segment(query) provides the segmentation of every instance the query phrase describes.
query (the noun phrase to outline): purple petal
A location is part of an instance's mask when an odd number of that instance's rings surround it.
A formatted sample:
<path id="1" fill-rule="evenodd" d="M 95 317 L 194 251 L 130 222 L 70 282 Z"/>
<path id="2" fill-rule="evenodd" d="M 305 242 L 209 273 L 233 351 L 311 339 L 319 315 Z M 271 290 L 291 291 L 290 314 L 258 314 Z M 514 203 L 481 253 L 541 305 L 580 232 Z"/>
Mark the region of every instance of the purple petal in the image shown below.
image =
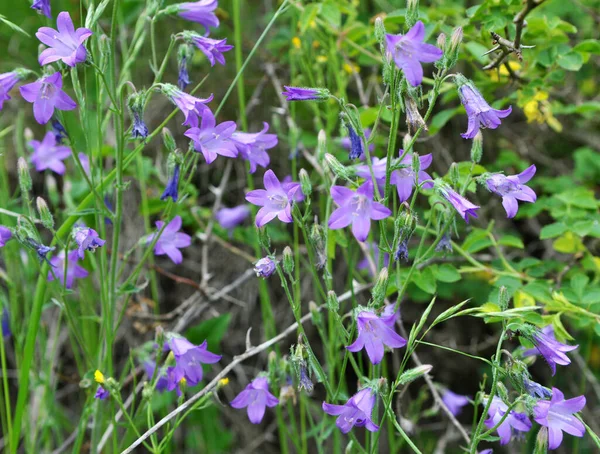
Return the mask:
<path id="1" fill-rule="evenodd" d="M 514 197 L 510 196 L 504 196 L 502 199 L 502 204 L 505 209 L 507 216 L 507 218 L 513 218 L 516 214 L 518 210 L 518 203 L 516 199 Z"/>

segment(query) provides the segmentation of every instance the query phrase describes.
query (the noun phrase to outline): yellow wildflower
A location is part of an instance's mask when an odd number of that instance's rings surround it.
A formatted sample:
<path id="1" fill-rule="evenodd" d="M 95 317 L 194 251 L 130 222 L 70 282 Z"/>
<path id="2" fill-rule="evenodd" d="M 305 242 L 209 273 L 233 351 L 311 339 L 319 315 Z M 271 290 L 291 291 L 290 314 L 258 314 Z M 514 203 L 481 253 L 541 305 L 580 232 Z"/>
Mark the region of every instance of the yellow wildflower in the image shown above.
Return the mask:
<path id="1" fill-rule="evenodd" d="M 100 370 L 96 370 L 94 374 L 94 380 L 99 384 L 104 384 L 105 380 L 105 378 L 103 374 Z"/>
<path id="2" fill-rule="evenodd" d="M 293 37 L 291 41 L 293 46 L 297 49 L 300 49 L 301 47 L 301 41 L 299 37 L 295 36 L 296 37 Z"/>

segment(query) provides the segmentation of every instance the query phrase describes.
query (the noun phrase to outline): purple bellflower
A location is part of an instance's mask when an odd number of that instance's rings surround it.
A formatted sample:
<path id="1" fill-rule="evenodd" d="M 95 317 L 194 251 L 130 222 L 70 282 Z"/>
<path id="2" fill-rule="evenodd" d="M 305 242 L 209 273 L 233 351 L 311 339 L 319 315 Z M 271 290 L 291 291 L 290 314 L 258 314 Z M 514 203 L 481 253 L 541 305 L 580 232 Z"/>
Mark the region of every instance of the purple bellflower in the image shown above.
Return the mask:
<path id="1" fill-rule="evenodd" d="M 52 131 L 53 132 L 55 136 L 56 144 L 62 144 L 65 139 L 68 139 L 68 135 L 66 130 L 62 124 L 55 118 L 53 118 L 51 123 Z"/>
<path id="2" fill-rule="evenodd" d="M 201 51 L 208 59 L 212 68 L 217 62 L 225 66 L 225 58 L 222 54 L 231 50 L 234 46 L 226 44 L 226 39 L 218 40 L 199 35 L 191 32 L 184 32 L 184 36 L 187 33 L 187 37 L 193 45 Z"/>
<path id="3" fill-rule="evenodd" d="M 403 261 L 407 263 L 408 263 L 409 259 L 408 240 L 409 242 L 410 237 L 403 237 L 399 242 L 396 250 L 394 253 L 394 261 L 402 260 Z"/>
<path id="4" fill-rule="evenodd" d="M 511 409 L 510 413 L 504 421 L 497 429 L 498 434 L 500 438 L 500 444 L 505 445 L 509 443 L 513 434 L 513 430 L 519 432 L 527 432 L 531 429 L 532 424 L 526 414 L 516 412 Z M 487 428 L 491 429 L 497 425 L 505 414 L 508 409 L 508 407 L 501 399 L 494 395 L 492 403 L 488 411 L 488 418 L 484 423 Z"/>
<path id="5" fill-rule="evenodd" d="M 0 248 L 5 246 L 6 242 L 8 242 L 12 237 L 12 231 L 8 228 L 4 226 L 0 225 Z"/>
<path id="6" fill-rule="evenodd" d="M 536 170 L 536 166 L 532 165 L 518 175 L 505 176 L 501 174 L 493 174 L 485 181 L 488 189 L 492 192 L 502 197 L 502 203 L 507 214 L 507 218 L 513 218 L 516 214 L 518 210 L 518 200 L 529 202 L 535 202 L 537 198 L 536 194 L 532 189 L 525 185 L 535 174 Z"/>
<path id="7" fill-rule="evenodd" d="M 199 0 L 201 1 L 183 3 L 176 5 L 178 8 L 178 15 L 184 19 L 198 23 L 205 27 L 205 30 L 208 31 L 209 27 L 218 27 L 220 22 L 214 12 L 218 5 L 218 0 Z"/>
<path id="8" fill-rule="evenodd" d="M 214 99 L 212 93 L 207 99 L 198 98 L 184 92 L 175 86 L 170 84 L 161 84 L 160 88 L 165 95 L 184 113 L 185 117 L 184 125 L 193 128 L 198 127 L 199 119 L 203 112 L 207 107 L 204 105 Z"/>
<path id="9" fill-rule="evenodd" d="M 154 251 L 155 255 L 166 255 L 176 264 L 182 263 L 183 257 L 180 248 L 185 248 L 191 245 L 191 237 L 185 233 L 179 232 L 182 226 L 182 220 L 180 216 L 175 216 L 171 221 L 164 229 L 159 239 L 155 244 Z M 164 222 L 162 221 L 158 221 L 155 223 L 158 230 L 162 229 Z M 147 239 L 147 244 L 152 242 L 156 233 L 148 236 Z"/>
<path id="10" fill-rule="evenodd" d="M 528 379 L 529 378 L 524 378 L 523 385 L 526 391 L 532 396 L 536 396 L 541 399 L 546 398 L 551 398 L 552 394 L 551 390 L 543 386 L 538 383 Z"/>
<path id="11" fill-rule="evenodd" d="M 396 315 L 386 316 L 381 317 L 370 311 L 361 311 L 356 317 L 358 336 L 354 343 L 346 347 L 350 352 L 357 352 L 365 348 L 372 364 L 379 364 L 383 358 L 384 354 L 384 345 L 393 348 L 400 348 L 406 346 L 406 340 L 396 333 L 393 328 L 396 320 Z"/>
<path id="12" fill-rule="evenodd" d="M 439 192 L 455 209 L 466 222 L 469 223 L 469 215 L 477 219 L 477 211 L 480 207 L 472 203 L 452 189 L 449 185 L 443 183 L 438 186 Z"/>
<path id="13" fill-rule="evenodd" d="M 552 325 L 548 325 L 534 333 L 530 339 L 534 344 L 536 348 L 523 352 L 523 356 L 531 356 L 539 352 L 544 358 L 548 364 L 554 377 L 556 371 L 556 364 L 568 366 L 571 362 L 566 353 L 576 349 L 579 345 L 570 346 L 559 342 L 555 337 Z"/>
<path id="14" fill-rule="evenodd" d="M 234 132 L 231 137 L 238 149 L 240 156 L 249 162 L 250 168 L 250 173 L 255 173 L 257 166 L 265 168 L 270 164 L 270 157 L 266 150 L 273 148 L 278 144 L 278 139 L 276 134 L 268 134 L 269 124 L 264 121 L 262 130 L 257 133 Z"/>
<path id="15" fill-rule="evenodd" d="M 425 35 L 425 25 L 419 20 L 405 35 L 397 34 L 399 35 L 386 34 L 386 48 L 388 56 L 392 58 L 398 67 L 403 71 L 406 78 L 412 86 L 417 86 L 421 84 L 423 77 L 423 70 L 421 63 L 430 63 L 439 60 L 443 55 L 443 51 L 432 45 L 424 43 Z"/>
<path id="16" fill-rule="evenodd" d="M 336 422 L 336 426 L 340 429 L 342 433 L 347 434 L 354 426 L 359 427 L 363 427 L 372 432 L 377 432 L 380 428 L 372 421 L 371 417 L 376 400 L 376 395 L 372 389 L 368 387 L 361 390 L 353 396 L 343 405 L 328 404 L 324 402 L 322 406 L 324 412 L 333 416 L 338 416 Z"/>
<path id="17" fill-rule="evenodd" d="M 110 396 L 110 392 L 102 387 L 103 386 L 98 386 L 97 390 L 94 396 L 94 398 L 101 400 L 105 400 L 106 399 Z"/>
<path id="18" fill-rule="evenodd" d="M 50 0 L 34 0 L 32 4 L 31 8 L 35 10 L 39 13 L 44 15 L 50 19 L 52 19 L 51 10 Z"/>
<path id="19" fill-rule="evenodd" d="M 393 171 L 390 178 L 390 183 L 396 186 L 399 199 L 401 203 L 409 199 L 415 186 L 416 182 L 415 173 L 412 164 L 412 153 L 407 153 L 399 164 L 407 166 L 407 167 Z M 418 173 L 418 183 L 420 184 L 428 180 L 432 180 L 432 177 L 423 169 L 427 169 L 432 163 L 432 154 L 427 154 L 419 157 L 420 165 L 420 169 Z M 432 181 L 428 181 L 421 186 L 425 189 L 430 189 L 434 186 Z M 401 155 L 405 152 L 401 149 L 398 153 Z"/>
<path id="20" fill-rule="evenodd" d="M 171 350 L 175 357 L 176 364 L 173 370 L 174 382 L 179 383 L 183 377 L 188 385 L 195 386 L 202 380 L 203 374 L 203 369 L 202 364 L 214 364 L 220 360 L 221 356 L 208 351 L 206 339 L 202 344 L 196 346 L 183 337 L 172 337 L 164 348 Z"/>
<path id="21" fill-rule="evenodd" d="M 183 55 L 179 60 L 179 64 L 178 69 L 179 67 L 178 78 L 178 86 L 181 90 L 185 90 L 187 86 L 191 84 L 191 81 L 189 76 L 188 67 L 187 56 Z"/>
<path id="22" fill-rule="evenodd" d="M 469 397 L 464 395 L 460 395 L 446 389 L 442 396 L 442 401 L 454 416 L 458 416 L 462 411 L 463 407 L 469 404 Z"/>
<path id="23" fill-rule="evenodd" d="M 21 78 L 17 71 L 12 71 L 4 74 L 0 74 L 0 110 L 2 110 L 4 102 L 11 99 L 9 93 L 13 88 L 17 84 Z"/>
<path id="24" fill-rule="evenodd" d="M 247 414 L 251 423 L 255 424 L 259 424 L 262 420 L 264 416 L 266 407 L 272 408 L 279 404 L 279 400 L 269 392 L 268 385 L 268 379 L 265 377 L 257 377 L 241 392 L 234 399 L 230 404 L 234 408 L 238 409 L 247 408 Z"/>
<path id="25" fill-rule="evenodd" d="M 329 92 L 327 89 L 317 88 L 304 88 L 298 87 L 284 86 L 285 90 L 287 90 L 281 93 L 286 97 L 286 101 L 307 101 L 316 100 L 321 101 L 329 98 Z"/>
<path id="26" fill-rule="evenodd" d="M 343 138 L 342 138 L 340 143 L 342 147 L 350 151 L 352 145 L 350 137 L 345 137 Z M 369 128 L 365 128 L 364 131 L 365 139 L 369 140 L 372 130 Z M 373 152 L 375 148 L 375 144 L 371 143 L 368 148 L 370 152 Z"/>
<path id="27" fill-rule="evenodd" d="M 202 153 L 207 163 L 211 164 L 219 155 L 232 158 L 238 157 L 238 150 L 231 139 L 231 137 L 236 128 L 235 122 L 231 121 L 224 122 L 217 125 L 213 113 L 206 107 L 202 113 L 202 119 L 200 128 L 194 126 L 183 134 L 192 140 L 194 145 L 194 149 Z"/>
<path id="28" fill-rule="evenodd" d="M 20 91 L 23 98 L 28 102 L 33 103 L 33 110 L 36 121 L 40 124 L 46 124 L 52 117 L 55 109 L 64 110 L 72 110 L 76 108 L 77 104 L 62 89 L 63 80 L 60 71 L 53 74 L 42 78 L 35 82 L 21 86 Z"/>
<path id="29" fill-rule="evenodd" d="M 41 27 L 36 34 L 37 38 L 48 47 L 39 55 L 39 62 L 41 66 L 49 64 L 56 61 L 61 60 L 68 66 L 73 67 L 77 64 L 85 61 L 87 57 L 87 52 L 83 44 L 92 34 L 92 31 L 86 28 L 79 28 L 75 30 L 72 20 L 68 12 L 60 12 L 57 18 L 57 25 L 58 31 L 49 27 Z"/>
<path id="30" fill-rule="evenodd" d="M 435 251 L 437 252 L 441 252 L 450 253 L 453 251 L 452 242 L 450 235 L 446 232 L 441 238 L 437 245 L 436 244 Z"/>
<path id="31" fill-rule="evenodd" d="M 159 200 L 165 200 L 170 197 L 175 203 L 178 199 L 178 191 L 180 171 L 180 164 L 176 164 L 173 168 L 173 172 L 171 176 L 168 181 L 164 191 Z"/>
<path id="32" fill-rule="evenodd" d="M 292 183 L 282 184 L 273 171 L 269 169 L 264 174 L 263 181 L 265 189 L 252 190 L 246 194 L 246 200 L 254 205 L 263 207 L 257 213 L 255 222 L 257 227 L 262 227 L 276 217 L 281 221 L 285 223 L 289 223 L 293 222 L 291 210 L 291 204 L 295 199 L 299 187 Z"/>
<path id="33" fill-rule="evenodd" d="M 348 188 L 340 186 L 333 186 L 330 191 L 333 199 L 339 206 L 331 215 L 328 224 L 329 228 L 334 230 L 346 227 L 352 223 L 352 233 L 358 241 L 363 242 L 367 239 L 370 229 L 371 223 L 371 219 L 376 220 L 384 219 L 391 215 L 391 211 L 386 207 L 378 202 L 373 201 L 373 185 L 371 181 L 367 181 L 358 188 L 356 192 Z"/>
<path id="34" fill-rule="evenodd" d="M 71 289 L 75 278 L 84 278 L 88 276 L 89 272 L 77 264 L 79 257 L 78 250 L 74 250 L 68 253 L 67 258 L 68 260 L 66 270 L 65 269 L 65 252 L 61 251 L 58 255 L 51 258 L 50 261 L 50 265 L 54 268 L 48 272 L 47 281 L 53 281 L 55 277 L 64 285 L 66 289 Z"/>
<path id="35" fill-rule="evenodd" d="M 479 131 L 480 127 L 492 129 L 496 129 L 501 123 L 500 119 L 506 118 L 512 111 L 512 107 L 502 110 L 493 109 L 485 100 L 481 94 L 475 87 L 472 82 L 461 75 L 457 75 L 455 79 L 458 89 L 460 99 L 466 110 L 468 117 L 468 128 L 466 133 L 460 135 L 466 139 L 473 139 Z"/>
<path id="36" fill-rule="evenodd" d="M 96 248 L 101 247 L 105 244 L 105 240 L 101 239 L 98 234 L 94 229 L 89 228 L 80 228 L 76 230 L 73 236 L 78 246 L 77 250 L 79 259 L 83 259 L 86 250 L 94 252 Z"/>
<path id="37" fill-rule="evenodd" d="M 534 420 L 541 425 L 548 428 L 548 448 L 552 450 L 559 447 L 563 438 L 563 431 L 576 437 L 583 437 L 586 430 L 582 422 L 573 415 L 582 410 L 586 403 L 586 399 L 584 395 L 565 400 L 562 392 L 556 388 L 552 388 L 552 400 L 539 400 L 534 408 Z"/>
<path id="38" fill-rule="evenodd" d="M 353 160 L 358 159 L 362 157 L 364 153 L 364 149 L 365 145 L 362 139 L 355 130 L 350 122 L 347 122 L 346 125 L 348 132 L 349 141 L 350 141 L 349 159 Z"/>
<path id="39" fill-rule="evenodd" d="M 231 208 L 223 208 L 218 211 L 215 215 L 216 220 L 222 228 L 230 230 L 239 225 L 251 214 L 250 208 L 246 205 L 241 205 Z"/>
<path id="40" fill-rule="evenodd" d="M 35 166 L 37 171 L 40 172 L 49 169 L 60 175 L 64 174 L 66 170 L 66 167 L 63 162 L 66 159 L 71 155 L 71 148 L 67 146 L 57 145 L 55 135 L 52 131 L 48 131 L 45 136 L 42 142 L 35 140 L 30 141 L 28 145 L 33 149 L 33 153 L 30 159 Z"/>
<path id="41" fill-rule="evenodd" d="M 256 272 L 257 277 L 267 278 L 271 276 L 276 270 L 276 262 L 269 257 L 264 257 L 256 262 L 254 268 L 255 274 Z"/>

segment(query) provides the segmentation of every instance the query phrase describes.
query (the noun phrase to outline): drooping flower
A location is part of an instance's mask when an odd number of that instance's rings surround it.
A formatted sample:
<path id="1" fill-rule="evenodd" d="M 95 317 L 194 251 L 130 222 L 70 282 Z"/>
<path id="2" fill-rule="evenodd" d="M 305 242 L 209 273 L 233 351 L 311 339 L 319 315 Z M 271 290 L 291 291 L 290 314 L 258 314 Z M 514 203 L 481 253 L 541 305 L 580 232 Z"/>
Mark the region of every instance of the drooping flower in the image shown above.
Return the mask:
<path id="1" fill-rule="evenodd" d="M 79 259 L 83 259 L 86 250 L 94 252 L 96 248 L 101 247 L 105 244 L 105 240 L 101 239 L 98 234 L 94 229 L 88 228 L 80 228 L 74 231 L 73 237 L 78 246 L 77 250 Z"/>
<path id="2" fill-rule="evenodd" d="M 170 197 L 175 203 L 178 199 L 178 191 L 180 171 L 180 164 L 174 164 L 173 171 L 171 177 L 170 177 L 163 193 L 160 198 L 160 200 L 165 200 Z"/>
<path id="3" fill-rule="evenodd" d="M 405 35 L 397 34 L 399 35 L 386 34 L 386 50 L 389 56 L 404 73 L 405 77 L 412 86 L 417 86 L 421 84 L 423 77 L 423 70 L 421 63 L 430 63 L 439 60 L 443 55 L 443 51 L 432 45 L 424 43 L 425 35 L 425 25 L 419 20 Z"/>
<path id="4" fill-rule="evenodd" d="M 396 318 L 396 314 L 378 316 L 374 313 L 369 311 L 361 311 L 356 318 L 358 334 L 357 338 L 354 343 L 346 347 L 350 352 L 358 352 L 364 348 L 372 364 L 379 364 L 383 358 L 384 354 L 384 346 L 391 348 L 400 348 L 406 345 L 406 340 L 393 330 Z"/>
<path id="5" fill-rule="evenodd" d="M 213 100 L 213 95 L 205 99 L 201 98 L 198 98 L 184 92 L 175 86 L 170 84 L 160 84 L 160 90 L 185 114 L 185 120 L 183 125 L 193 128 L 198 127 L 199 119 L 203 112 L 207 108 L 205 104 Z"/>
<path id="6" fill-rule="evenodd" d="M 179 383 L 183 377 L 188 385 L 195 386 L 202 380 L 203 374 L 203 364 L 214 364 L 220 360 L 221 356 L 208 351 L 206 339 L 202 344 L 196 346 L 183 337 L 173 336 L 165 346 L 165 349 L 169 349 L 174 355 L 176 363 L 172 371 L 173 375 L 172 383 Z M 175 389 L 172 386 L 169 390 Z"/>
<path id="7" fill-rule="evenodd" d="M 423 169 L 427 169 L 432 163 L 432 154 L 427 154 L 419 157 L 420 165 L 420 169 L 418 173 L 418 178 L 416 178 L 412 163 L 412 153 L 407 153 L 399 164 L 407 166 L 407 167 L 393 171 L 390 178 L 390 183 L 396 186 L 397 191 L 400 203 L 409 199 L 418 179 L 419 185 L 426 181 L 428 181 L 421 186 L 425 189 L 429 189 L 433 187 L 433 182 L 428 180 L 432 180 L 432 177 Z M 400 155 L 404 154 L 403 150 L 399 150 Z"/>
<path id="8" fill-rule="evenodd" d="M 10 240 L 12 237 L 12 231 L 8 228 L 2 225 L 0 225 L 0 248 L 5 246 L 6 242 Z"/>
<path id="9" fill-rule="evenodd" d="M 358 159 L 364 154 L 364 149 L 365 145 L 362 139 L 355 130 L 350 122 L 347 122 L 346 125 L 348 131 L 350 143 L 349 159 L 353 160 Z"/>
<path id="10" fill-rule="evenodd" d="M 155 244 L 154 251 L 155 255 L 167 255 L 175 264 L 179 264 L 183 261 L 183 257 L 180 248 L 185 248 L 191 245 L 191 237 L 185 233 L 179 232 L 182 226 L 182 220 L 180 216 L 175 216 L 164 229 L 160 237 Z M 158 220 L 155 224 L 158 230 L 162 229 L 164 222 Z M 150 244 L 153 240 L 156 234 L 156 233 L 147 237 L 147 244 Z"/>
<path id="11" fill-rule="evenodd" d="M 464 395 L 460 395 L 446 389 L 442 395 L 442 400 L 446 406 L 454 416 L 458 416 L 462 411 L 463 407 L 469 404 L 469 397 Z"/>
<path id="12" fill-rule="evenodd" d="M 466 222 L 469 223 L 469 215 L 477 219 L 477 211 L 480 207 L 473 204 L 455 191 L 448 185 L 444 183 L 438 183 L 438 190 L 442 197 L 444 197 L 455 209 Z"/>
<path id="13" fill-rule="evenodd" d="M 321 101 L 329 98 L 329 92 L 327 89 L 319 88 L 304 88 L 298 87 L 284 86 L 285 90 L 287 90 L 281 93 L 285 96 L 287 101 L 309 101 L 314 100 Z"/>
<path id="14" fill-rule="evenodd" d="M 534 381 L 529 380 L 526 376 L 523 381 L 523 385 L 526 391 L 532 396 L 536 396 L 540 398 L 552 398 L 552 392 L 547 388 Z"/>
<path id="15" fill-rule="evenodd" d="M 188 58 L 184 55 L 179 59 L 178 68 L 179 69 L 178 74 L 178 86 L 181 90 L 185 90 L 188 85 L 190 85 L 191 81 L 189 76 L 188 67 Z"/>
<path id="16" fill-rule="evenodd" d="M 47 260 L 47 254 L 55 249 L 55 247 L 49 247 L 37 242 L 37 241 L 32 238 L 26 238 L 25 240 L 28 245 L 33 249 L 34 249 L 37 255 L 40 262 Z"/>
<path id="17" fill-rule="evenodd" d="M 349 136 L 348 136 L 341 139 L 340 143 L 342 147 L 350 151 L 352 145 L 351 140 Z M 365 139 L 368 141 L 370 137 L 372 130 L 369 128 L 365 128 L 364 131 Z M 371 143 L 368 148 L 370 152 L 373 152 L 375 148 L 375 144 Z M 376 158 L 374 157 L 372 158 L 375 163 Z M 384 157 L 383 161 L 387 160 Z"/>
<path id="18" fill-rule="evenodd" d="M 282 222 L 289 223 L 293 221 L 291 210 L 291 202 L 295 201 L 295 197 L 299 186 L 282 184 L 272 170 L 268 169 L 264 174 L 263 181 L 265 189 L 252 190 L 246 194 L 246 200 L 255 205 L 263 207 L 257 213 L 255 222 L 257 227 L 262 227 L 276 217 Z"/>
<path id="19" fill-rule="evenodd" d="M 507 214 L 507 218 L 513 218 L 516 214 L 518 210 L 518 200 L 529 202 L 535 202 L 537 198 L 536 194 L 532 189 L 525 185 L 535 174 L 536 170 L 536 166 L 532 165 L 519 174 L 510 176 L 505 176 L 501 174 L 492 174 L 486 181 L 487 188 L 492 192 L 502 197 L 502 203 Z"/>
<path id="20" fill-rule="evenodd" d="M 264 257 L 256 262 L 254 268 L 255 274 L 256 272 L 257 277 L 267 278 L 271 276 L 275 272 L 276 268 L 276 262 L 269 257 Z"/>
<path id="21" fill-rule="evenodd" d="M 64 174 L 66 170 L 66 165 L 62 162 L 69 157 L 71 153 L 71 148 L 67 146 L 57 145 L 55 136 L 52 131 L 48 131 L 42 141 L 32 140 L 28 144 L 33 150 L 30 160 L 35 166 L 37 171 L 40 172 L 49 169 L 60 175 Z"/>
<path id="22" fill-rule="evenodd" d="M 61 60 L 68 66 L 73 67 L 78 63 L 84 62 L 87 57 L 87 52 L 83 43 L 92 35 L 92 31 L 86 28 L 78 28 L 76 31 L 69 13 L 62 11 L 57 18 L 57 25 L 58 31 L 49 27 L 40 27 L 36 36 L 42 43 L 49 47 L 42 52 L 39 57 L 39 64 L 43 66 L 56 61 Z"/>
<path id="23" fill-rule="evenodd" d="M 556 339 L 552 325 L 548 325 L 541 330 L 537 330 L 530 339 L 534 344 L 536 348 L 523 352 L 523 356 L 532 356 L 539 352 L 544 358 L 548 364 L 554 377 L 556 371 L 556 364 L 568 366 L 571 362 L 569 358 L 565 353 L 577 349 L 578 345 L 571 346 L 561 343 Z"/>
<path id="24" fill-rule="evenodd" d="M 75 278 L 84 278 L 88 276 L 89 272 L 77 264 L 79 257 L 78 250 L 73 250 L 66 255 L 67 265 L 65 271 L 65 251 L 61 251 L 58 255 L 51 258 L 50 260 L 50 264 L 53 268 L 48 272 L 47 281 L 53 281 L 56 277 L 62 285 L 64 285 L 66 289 L 71 289 Z"/>
<path id="25" fill-rule="evenodd" d="M 558 388 L 552 388 L 552 398 L 550 401 L 546 400 L 539 400 L 534 408 L 534 420 L 541 425 L 548 428 L 548 449 L 555 449 L 559 447 L 563 438 L 563 431 L 576 437 L 583 437 L 586 430 L 582 422 L 573 415 L 582 410 L 586 403 L 586 399 L 584 395 L 565 400 L 564 395 Z"/>
<path id="26" fill-rule="evenodd" d="M 380 220 L 386 218 L 391 215 L 391 211 L 380 203 L 373 201 L 373 185 L 371 181 L 366 181 L 355 192 L 348 188 L 340 186 L 333 186 L 330 191 L 333 199 L 339 206 L 331 215 L 328 224 L 329 228 L 334 230 L 346 227 L 352 223 L 352 232 L 356 239 L 361 242 L 366 240 L 370 231 L 371 219 L 376 220 Z"/>
<path id="27" fill-rule="evenodd" d="M 51 123 L 52 129 L 53 134 L 54 132 L 56 144 L 62 144 L 64 140 L 68 138 L 68 135 L 65 128 L 64 127 L 56 118 L 54 118 Z"/>
<path id="28" fill-rule="evenodd" d="M 266 150 L 273 148 L 278 144 L 278 139 L 276 134 L 267 134 L 269 127 L 268 123 L 264 122 L 262 131 L 255 133 L 246 133 L 237 131 L 232 134 L 231 138 L 235 143 L 242 158 L 248 161 L 250 166 L 250 173 L 254 173 L 258 166 L 265 168 L 270 164 L 270 157 Z"/>
<path id="29" fill-rule="evenodd" d="M 198 0 L 200 1 L 183 3 L 176 5 L 178 8 L 178 15 L 184 19 L 198 23 L 205 27 L 205 30 L 208 31 L 209 27 L 218 27 L 220 22 L 218 18 L 214 12 L 218 5 L 218 0 Z"/>
<path id="30" fill-rule="evenodd" d="M 215 217 L 220 226 L 226 229 L 231 230 L 235 227 L 241 224 L 251 213 L 250 208 L 246 205 L 241 205 L 231 208 L 223 208 L 216 212 Z"/>
<path id="31" fill-rule="evenodd" d="M 279 404 L 279 400 L 269 392 L 268 385 L 268 379 L 265 377 L 257 377 L 239 394 L 234 399 L 230 404 L 234 408 L 238 409 L 247 408 L 247 414 L 250 421 L 254 424 L 259 424 L 262 420 L 264 416 L 266 407 L 272 408 Z"/>
<path id="32" fill-rule="evenodd" d="M 440 252 L 451 253 L 453 250 L 451 239 L 450 235 L 448 233 L 444 233 L 435 248 L 435 252 Z"/>
<path id="33" fill-rule="evenodd" d="M 5 306 L 2 310 L 1 323 L 2 334 L 2 338 L 5 340 L 11 337 L 12 336 L 12 332 L 10 328 L 10 320 L 9 313 L 6 307 Z"/>
<path id="34" fill-rule="evenodd" d="M 500 444 L 505 445 L 510 442 L 513 432 L 513 430 L 519 432 L 527 432 L 531 429 L 532 424 L 526 414 L 511 410 L 510 413 L 504 421 L 497 429 L 498 434 L 500 438 Z M 484 423 L 487 428 L 491 429 L 497 425 L 508 410 L 508 406 L 498 397 L 494 395 L 492 403 L 488 411 L 488 418 Z"/>
<path id="35" fill-rule="evenodd" d="M 346 435 L 354 426 L 359 427 L 364 427 L 371 432 L 375 432 L 379 430 L 379 426 L 372 421 L 371 417 L 376 400 L 376 395 L 372 388 L 367 387 L 361 390 L 353 396 L 343 405 L 330 404 L 323 402 L 322 407 L 324 412 L 333 416 L 339 416 L 336 420 L 336 426 Z"/>
<path id="36" fill-rule="evenodd" d="M 213 113 L 206 107 L 202 113 L 202 121 L 200 127 L 193 127 L 185 132 L 184 135 L 192 140 L 194 144 L 194 149 L 202 153 L 207 163 L 210 164 L 216 159 L 218 155 L 233 158 L 238 156 L 238 150 L 232 141 L 231 137 L 236 128 L 235 122 L 231 121 L 224 122 L 217 125 Z"/>
<path id="37" fill-rule="evenodd" d="M 231 50 L 234 46 L 226 44 L 227 39 L 216 40 L 191 32 L 184 32 L 184 37 L 188 40 L 208 58 L 212 68 L 217 62 L 225 66 L 225 58 L 222 54 Z"/>
<path id="38" fill-rule="evenodd" d="M 50 119 L 54 113 L 54 109 L 63 110 L 73 110 L 78 106 L 62 89 L 62 76 L 59 71 L 49 76 L 43 77 L 37 81 L 29 84 L 24 85 L 19 88 L 22 96 L 27 102 L 33 103 L 33 110 L 36 121 L 40 124 L 46 124 Z"/>
<path id="39" fill-rule="evenodd" d="M 17 84 L 21 78 L 17 71 L 12 71 L 4 74 L 0 74 L 0 110 L 2 110 L 4 102 L 11 99 L 9 93 L 13 88 Z"/>
<path id="40" fill-rule="evenodd" d="M 461 75 L 456 75 L 455 80 L 458 87 L 458 91 L 460 99 L 466 110 L 468 117 L 468 128 L 466 133 L 460 135 L 466 139 L 473 139 L 481 127 L 492 129 L 496 129 L 501 123 L 500 119 L 506 118 L 512 111 L 512 107 L 502 110 L 493 109 L 485 100 L 481 94 L 475 87 L 473 83 Z"/>
<path id="41" fill-rule="evenodd" d="M 50 0 L 34 0 L 32 4 L 31 8 L 38 11 L 38 13 L 43 14 L 47 17 L 51 19 L 52 19 L 51 10 Z"/>
<path id="42" fill-rule="evenodd" d="M 408 244 L 409 237 L 403 237 L 399 242 L 396 250 L 394 254 L 394 261 L 398 261 L 401 260 L 407 263 L 408 263 L 409 259 L 409 255 Z"/>

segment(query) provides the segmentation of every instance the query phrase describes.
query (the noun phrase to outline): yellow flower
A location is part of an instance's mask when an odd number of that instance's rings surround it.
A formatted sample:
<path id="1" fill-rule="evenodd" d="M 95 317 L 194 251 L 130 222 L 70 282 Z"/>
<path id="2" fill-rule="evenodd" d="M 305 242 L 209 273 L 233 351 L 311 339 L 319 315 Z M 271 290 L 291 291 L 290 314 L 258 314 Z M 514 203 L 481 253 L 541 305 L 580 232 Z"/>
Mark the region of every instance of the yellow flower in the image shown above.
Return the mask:
<path id="1" fill-rule="evenodd" d="M 218 382 L 219 387 L 223 387 L 229 384 L 229 379 L 227 377 L 222 379 Z"/>
<path id="2" fill-rule="evenodd" d="M 320 55 L 316 57 L 316 61 L 319 63 L 326 63 L 328 60 L 327 56 L 321 55 Z"/>
<path id="3" fill-rule="evenodd" d="M 316 40 L 312 42 L 312 47 L 315 49 L 319 48 L 321 44 L 320 43 L 318 40 Z"/>
<path id="4" fill-rule="evenodd" d="M 495 82 L 499 81 L 501 76 L 508 77 L 510 74 L 505 65 L 503 63 L 498 70 L 494 69 L 490 70 L 490 79 Z M 508 61 L 508 65 L 513 72 L 520 70 L 522 66 L 519 62 L 515 61 Z"/>
<path id="5" fill-rule="evenodd" d="M 540 90 L 523 105 L 523 110 L 529 123 L 536 122 L 540 124 L 545 123 L 549 125 L 554 130 L 558 132 L 562 132 L 562 124 L 553 116 L 550 104 L 548 100 L 549 96 L 548 92 L 542 91 Z"/>
<path id="6" fill-rule="evenodd" d="M 187 383 L 187 381 L 185 377 L 182 377 L 179 382 L 181 385 L 185 386 Z"/>
<path id="7" fill-rule="evenodd" d="M 296 49 L 300 49 L 301 47 L 301 41 L 299 37 L 296 36 L 292 38 L 292 44 Z"/>
<path id="8" fill-rule="evenodd" d="M 348 74 L 350 74 L 359 73 L 360 69 L 356 64 L 352 63 L 344 63 L 343 68 Z"/>
<path id="9" fill-rule="evenodd" d="M 103 374 L 100 370 L 96 370 L 94 374 L 94 380 L 99 384 L 104 384 L 105 380 L 105 378 Z"/>

